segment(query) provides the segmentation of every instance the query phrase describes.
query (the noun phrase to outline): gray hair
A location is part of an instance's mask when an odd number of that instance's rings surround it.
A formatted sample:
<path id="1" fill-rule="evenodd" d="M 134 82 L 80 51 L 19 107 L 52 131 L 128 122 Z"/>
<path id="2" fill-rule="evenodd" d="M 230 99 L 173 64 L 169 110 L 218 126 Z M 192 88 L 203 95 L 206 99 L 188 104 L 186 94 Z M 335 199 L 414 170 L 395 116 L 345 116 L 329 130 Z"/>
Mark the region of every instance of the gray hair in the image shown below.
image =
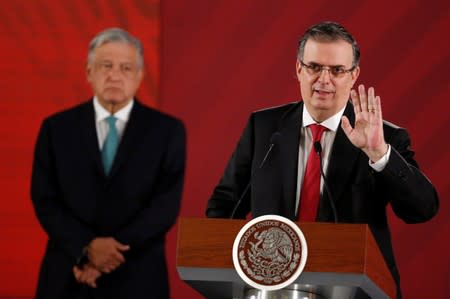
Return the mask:
<path id="1" fill-rule="evenodd" d="M 337 23 L 333 22 L 321 22 L 310 27 L 306 31 L 298 43 L 297 56 L 297 60 L 302 60 L 304 52 L 305 45 L 308 39 L 312 39 L 321 42 L 328 42 L 340 40 L 343 40 L 347 42 L 352 46 L 353 54 L 353 63 L 352 67 L 355 67 L 359 65 L 360 57 L 360 50 L 358 45 L 356 41 L 352 35 L 341 25 Z"/>
<path id="2" fill-rule="evenodd" d="M 134 46 L 137 51 L 137 68 L 142 69 L 144 63 L 143 52 L 143 48 L 140 40 L 130 34 L 126 31 L 120 28 L 109 28 L 99 33 L 93 38 L 89 44 L 88 53 L 88 63 L 91 64 L 94 60 L 94 51 L 99 47 L 107 43 L 112 42 L 117 42 L 126 43 Z"/>

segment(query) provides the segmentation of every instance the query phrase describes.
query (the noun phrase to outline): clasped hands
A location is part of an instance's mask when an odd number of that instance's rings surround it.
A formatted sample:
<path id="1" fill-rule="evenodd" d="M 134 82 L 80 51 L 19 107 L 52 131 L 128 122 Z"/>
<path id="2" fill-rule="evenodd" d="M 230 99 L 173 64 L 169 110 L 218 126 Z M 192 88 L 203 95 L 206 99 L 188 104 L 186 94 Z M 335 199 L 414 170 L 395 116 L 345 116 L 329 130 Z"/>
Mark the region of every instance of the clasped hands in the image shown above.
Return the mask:
<path id="1" fill-rule="evenodd" d="M 354 146 L 361 149 L 369 158 L 371 162 L 376 162 L 384 156 L 388 150 L 388 146 L 384 139 L 382 114 L 380 97 L 375 95 L 374 87 L 370 87 L 366 93 L 364 85 L 359 85 L 358 92 L 352 89 L 350 94 L 354 108 L 355 118 L 355 125 L 352 127 L 347 117 L 343 115 L 341 125 L 343 130 L 350 141 Z"/>
<path id="2" fill-rule="evenodd" d="M 96 280 L 104 273 L 110 273 L 116 269 L 125 262 L 125 259 L 123 253 L 129 250 L 130 246 L 121 243 L 110 237 L 100 237 L 92 240 L 87 247 L 87 256 L 89 261 L 87 264 L 83 265 L 81 269 L 77 266 L 73 266 L 73 273 L 76 279 L 80 283 L 82 283 L 94 288 L 97 287 Z"/>

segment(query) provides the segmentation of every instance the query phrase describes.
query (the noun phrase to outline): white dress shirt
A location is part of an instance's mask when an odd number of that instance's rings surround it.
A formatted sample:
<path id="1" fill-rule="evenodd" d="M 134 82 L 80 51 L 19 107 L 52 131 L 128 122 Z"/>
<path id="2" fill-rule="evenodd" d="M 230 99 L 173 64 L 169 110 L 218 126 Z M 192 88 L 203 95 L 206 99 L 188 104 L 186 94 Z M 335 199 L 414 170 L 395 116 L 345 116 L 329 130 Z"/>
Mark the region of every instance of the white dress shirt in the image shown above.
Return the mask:
<path id="1" fill-rule="evenodd" d="M 95 116 L 96 129 L 98 140 L 100 150 L 102 150 L 103 145 L 109 130 L 109 126 L 106 120 L 107 117 L 111 116 L 111 113 L 104 108 L 99 102 L 97 97 L 95 96 L 93 101 Z M 112 115 L 117 118 L 116 127 L 118 132 L 119 140 L 120 141 L 130 116 L 131 110 L 135 101 L 132 99 L 129 103 L 117 112 Z"/>
<path id="2" fill-rule="evenodd" d="M 296 202 L 295 210 L 297 214 L 299 203 L 301 188 L 308 159 L 312 145 L 312 133 L 308 126 L 314 124 L 319 124 L 327 128 L 321 137 L 322 155 L 323 170 L 326 175 L 327 171 L 330 155 L 338 127 L 345 109 L 345 107 L 333 116 L 320 123 L 317 123 L 310 115 L 305 106 L 303 106 L 302 124 L 300 134 L 297 181 Z M 376 171 L 382 171 L 388 162 L 391 150 L 390 146 L 388 144 L 388 151 L 380 160 L 374 163 L 370 161 L 367 163 Z M 320 189 L 322 193 L 323 188 L 323 179 L 321 176 Z"/>

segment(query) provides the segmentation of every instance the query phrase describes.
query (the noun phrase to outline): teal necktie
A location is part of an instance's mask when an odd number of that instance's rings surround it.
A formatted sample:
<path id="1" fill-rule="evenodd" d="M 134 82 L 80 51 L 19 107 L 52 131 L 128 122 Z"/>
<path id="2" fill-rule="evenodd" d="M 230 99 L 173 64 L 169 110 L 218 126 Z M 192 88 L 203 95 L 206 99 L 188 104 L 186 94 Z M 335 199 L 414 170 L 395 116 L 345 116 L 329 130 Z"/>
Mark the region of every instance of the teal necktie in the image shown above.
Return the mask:
<path id="1" fill-rule="evenodd" d="M 117 149 L 118 145 L 118 134 L 117 129 L 115 124 L 117 120 L 117 118 L 113 116 L 108 116 L 106 120 L 109 126 L 109 130 L 102 148 L 102 158 L 105 174 L 108 175 L 112 166 Z"/>

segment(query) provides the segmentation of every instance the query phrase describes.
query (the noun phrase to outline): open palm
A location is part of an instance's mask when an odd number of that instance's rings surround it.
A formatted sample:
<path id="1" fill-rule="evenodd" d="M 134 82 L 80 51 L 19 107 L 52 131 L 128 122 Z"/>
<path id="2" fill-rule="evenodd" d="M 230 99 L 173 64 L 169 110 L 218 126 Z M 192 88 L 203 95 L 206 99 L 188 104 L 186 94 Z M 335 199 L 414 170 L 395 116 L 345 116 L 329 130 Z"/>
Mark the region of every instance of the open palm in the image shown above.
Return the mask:
<path id="1" fill-rule="evenodd" d="M 355 116 L 355 125 L 352 127 L 347 117 L 343 116 L 342 121 L 342 127 L 350 142 L 356 147 L 364 151 L 371 161 L 375 162 L 383 156 L 387 151 L 387 146 L 384 139 L 382 115 L 380 97 L 375 95 L 373 86 L 369 88 L 367 94 L 363 85 L 360 85 L 358 89 L 358 93 L 354 90 L 351 91 L 351 98 L 353 103 Z"/>

